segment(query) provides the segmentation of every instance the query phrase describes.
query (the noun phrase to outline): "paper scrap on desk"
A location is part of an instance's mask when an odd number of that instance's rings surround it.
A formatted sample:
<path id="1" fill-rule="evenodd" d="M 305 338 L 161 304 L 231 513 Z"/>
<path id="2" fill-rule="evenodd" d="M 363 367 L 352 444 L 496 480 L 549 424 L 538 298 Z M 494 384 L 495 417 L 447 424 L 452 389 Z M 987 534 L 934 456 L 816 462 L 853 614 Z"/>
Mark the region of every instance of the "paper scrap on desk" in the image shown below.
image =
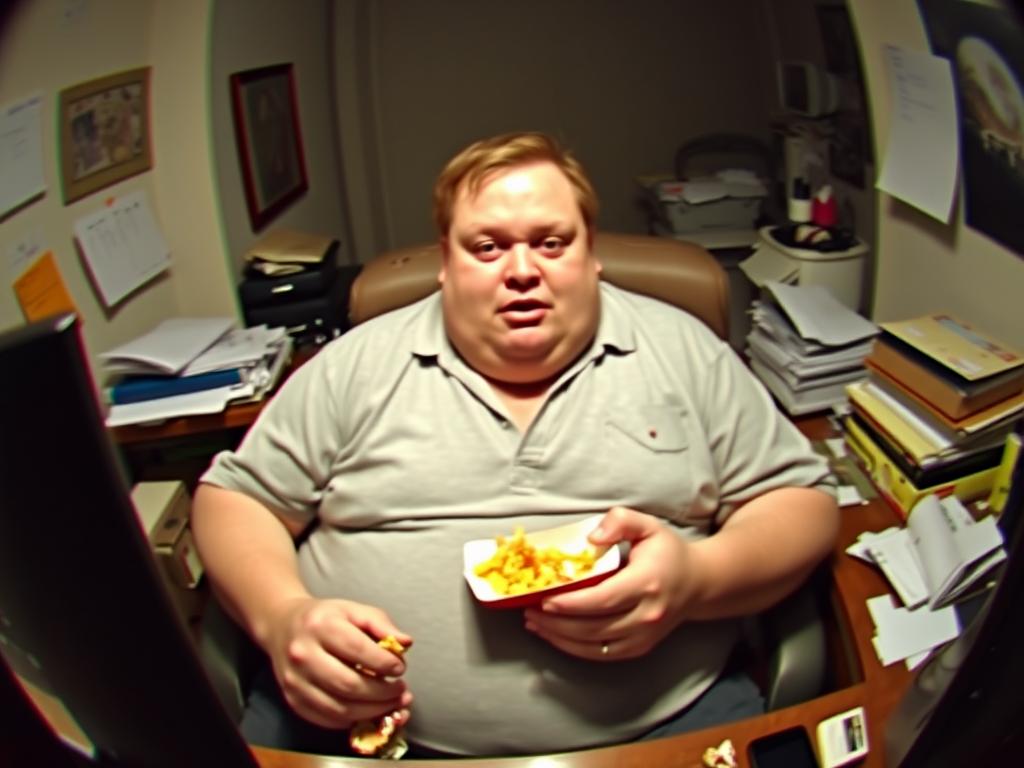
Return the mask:
<path id="1" fill-rule="evenodd" d="M 951 64 L 946 58 L 887 44 L 884 48 L 891 95 L 889 135 L 876 187 L 904 201 L 944 223 L 949 223 L 956 189 L 959 152 L 956 109 Z"/>
<path id="2" fill-rule="evenodd" d="M 859 505 L 865 504 L 866 500 L 861 495 L 856 486 L 850 485 L 840 485 L 837 489 L 837 502 L 840 507 Z"/>
<path id="3" fill-rule="evenodd" d="M 957 637 L 960 633 L 959 620 L 952 605 L 935 611 L 925 606 L 912 610 L 895 606 L 889 594 L 867 599 L 867 606 L 876 628 L 873 644 L 882 664 L 888 665 L 930 650 Z"/>
<path id="4" fill-rule="evenodd" d="M 77 309 L 67 289 L 51 251 L 47 251 L 34 262 L 14 283 L 14 290 L 22 310 L 27 320 L 31 322 L 62 312 L 77 312 Z"/>
<path id="5" fill-rule="evenodd" d="M 170 250 L 159 229 L 142 190 L 124 196 L 112 204 L 79 219 L 74 226 L 74 232 L 98 289 L 106 306 L 112 307 L 132 292 L 168 268 L 170 264 Z"/>
<path id="6" fill-rule="evenodd" d="M 41 112 L 42 96 L 35 94 L 21 101 L 5 105 L 0 111 L 0 156 L 4 172 L 0 174 L 0 217 L 26 202 L 46 191 L 42 146 Z"/>
<path id="7" fill-rule="evenodd" d="M 850 555 L 869 563 L 873 563 L 869 550 L 871 542 L 876 539 L 885 537 L 899 530 L 897 527 L 891 527 L 879 532 L 874 532 L 866 531 L 861 534 L 856 541 L 847 547 L 845 551 Z"/>

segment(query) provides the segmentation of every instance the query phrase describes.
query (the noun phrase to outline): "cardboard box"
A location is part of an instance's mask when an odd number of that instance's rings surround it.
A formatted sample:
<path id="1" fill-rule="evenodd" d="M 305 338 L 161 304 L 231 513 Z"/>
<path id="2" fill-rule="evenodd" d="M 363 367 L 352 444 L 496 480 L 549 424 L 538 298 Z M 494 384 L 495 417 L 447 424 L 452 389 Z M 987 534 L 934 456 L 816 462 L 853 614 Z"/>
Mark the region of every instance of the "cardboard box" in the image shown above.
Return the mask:
<path id="1" fill-rule="evenodd" d="M 131 497 L 141 524 L 148 537 L 169 593 L 186 620 L 198 617 L 202 601 L 197 588 L 204 572 L 189 527 L 190 495 L 181 481 L 140 482 L 132 490 Z"/>

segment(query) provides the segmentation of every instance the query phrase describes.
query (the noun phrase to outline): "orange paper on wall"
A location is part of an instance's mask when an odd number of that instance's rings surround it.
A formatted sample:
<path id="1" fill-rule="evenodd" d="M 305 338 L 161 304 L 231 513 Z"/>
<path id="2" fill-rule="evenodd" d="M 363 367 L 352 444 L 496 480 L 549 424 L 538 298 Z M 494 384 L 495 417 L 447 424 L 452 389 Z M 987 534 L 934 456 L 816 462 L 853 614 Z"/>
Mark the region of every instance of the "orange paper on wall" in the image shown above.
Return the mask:
<path id="1" fill-rule="evenodd" d="M 78 312 L 68 292 L 51 251 L 46 251 L 13 283 L 14 290 L 24 315 L 29 323 L 62 312 Z"/>

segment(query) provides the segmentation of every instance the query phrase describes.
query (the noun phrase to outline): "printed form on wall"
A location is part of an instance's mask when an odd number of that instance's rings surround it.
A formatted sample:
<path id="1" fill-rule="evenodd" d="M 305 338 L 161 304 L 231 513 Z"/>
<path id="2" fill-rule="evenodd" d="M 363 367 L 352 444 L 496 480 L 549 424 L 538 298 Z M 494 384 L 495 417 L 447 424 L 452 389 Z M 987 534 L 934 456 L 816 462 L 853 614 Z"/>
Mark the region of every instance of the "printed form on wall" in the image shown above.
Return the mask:
<path id="1" fill-rule="evenodd" d="M 80 219 L 75 223 L 74 231 L 97 288 L 106 306 L 112 307 L 132 292 L 168 268 L 170 264 L 169 249 L 142 191 L 123 196 L 103 209 Z"/>
<path id="2" fill-rule="evenodd" d="M 0 111 L 0 216 L 4 215 L 45 192 L 46 188 L 44 176 L 41 142 L 41 96 L 35 95 L 22 101 L 6 105 Z"/>
<path id="3" fill-rule="evenodd" d="M 949 62 L 943 58 L 894 46 L 885 46 L 884 52 L 887 64 L 891 97 L 891 109 L 888 139 L 882 166 L 876 187 L 906 202 L 942 222 L 948 223 L 953 209 L 959 161 L 959 147 L 957 135 L 957 120 L 952 75 Z"/>

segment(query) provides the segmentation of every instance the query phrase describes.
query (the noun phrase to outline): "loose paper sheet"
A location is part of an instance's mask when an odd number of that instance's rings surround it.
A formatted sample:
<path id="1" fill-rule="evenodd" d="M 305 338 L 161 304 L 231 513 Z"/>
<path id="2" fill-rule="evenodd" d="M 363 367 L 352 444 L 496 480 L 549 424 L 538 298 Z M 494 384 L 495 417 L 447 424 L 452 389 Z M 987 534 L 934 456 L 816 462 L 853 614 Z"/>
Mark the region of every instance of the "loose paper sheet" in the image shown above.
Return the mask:
<path id="1" fill-rule="evenodd" d="M 151 330 L 113 349 L 103 352 L 99 356 L 107 370 L 125 373 L 149 373 L 180 374 L 185 367 L 230 330 L 234 323 L 231 317 L 175 317 L 167 319 Z"/>
<path id="2" fill-rule="evenodd" d="M 133 291 L 166 269 L 170 266 L 169 249 L 142 191 L 125 196 L 101 210 L 80 219 L 75 223 L 74 231 L 106 307 L 112 307 Z"/>
<path id="3" fill-rule="evenodd" d="M 46 190 L 41 145 L 41 95 L 34 95 L 28 99 L 7 105 L 0 110 L 0 217 Z"/>
<path id="4" fill-rule="evenodd" d="M 944 223 L 949 221 L 956 189 L 959 149 L 955 100 L 950 62 L 945 58 L 893 46 L 884 46 L 884 54 L 886 58 L 890 87 L 890 123 L 885 155 L 876 187 L 903 200 Z"/>
<path id="5" fill-rule="evenodd" d="M 961 630 L 955 610 L 950 606 L 937 610 L 922 607 L 912 610 L 897 607 L 892 603 L 891 596 L 887 594 L 868 599 L 867 605 L 877 631 L 872 641 L 879 659 L 883 665 L 888 665 L 920 654 L 956 638 Z"/>

